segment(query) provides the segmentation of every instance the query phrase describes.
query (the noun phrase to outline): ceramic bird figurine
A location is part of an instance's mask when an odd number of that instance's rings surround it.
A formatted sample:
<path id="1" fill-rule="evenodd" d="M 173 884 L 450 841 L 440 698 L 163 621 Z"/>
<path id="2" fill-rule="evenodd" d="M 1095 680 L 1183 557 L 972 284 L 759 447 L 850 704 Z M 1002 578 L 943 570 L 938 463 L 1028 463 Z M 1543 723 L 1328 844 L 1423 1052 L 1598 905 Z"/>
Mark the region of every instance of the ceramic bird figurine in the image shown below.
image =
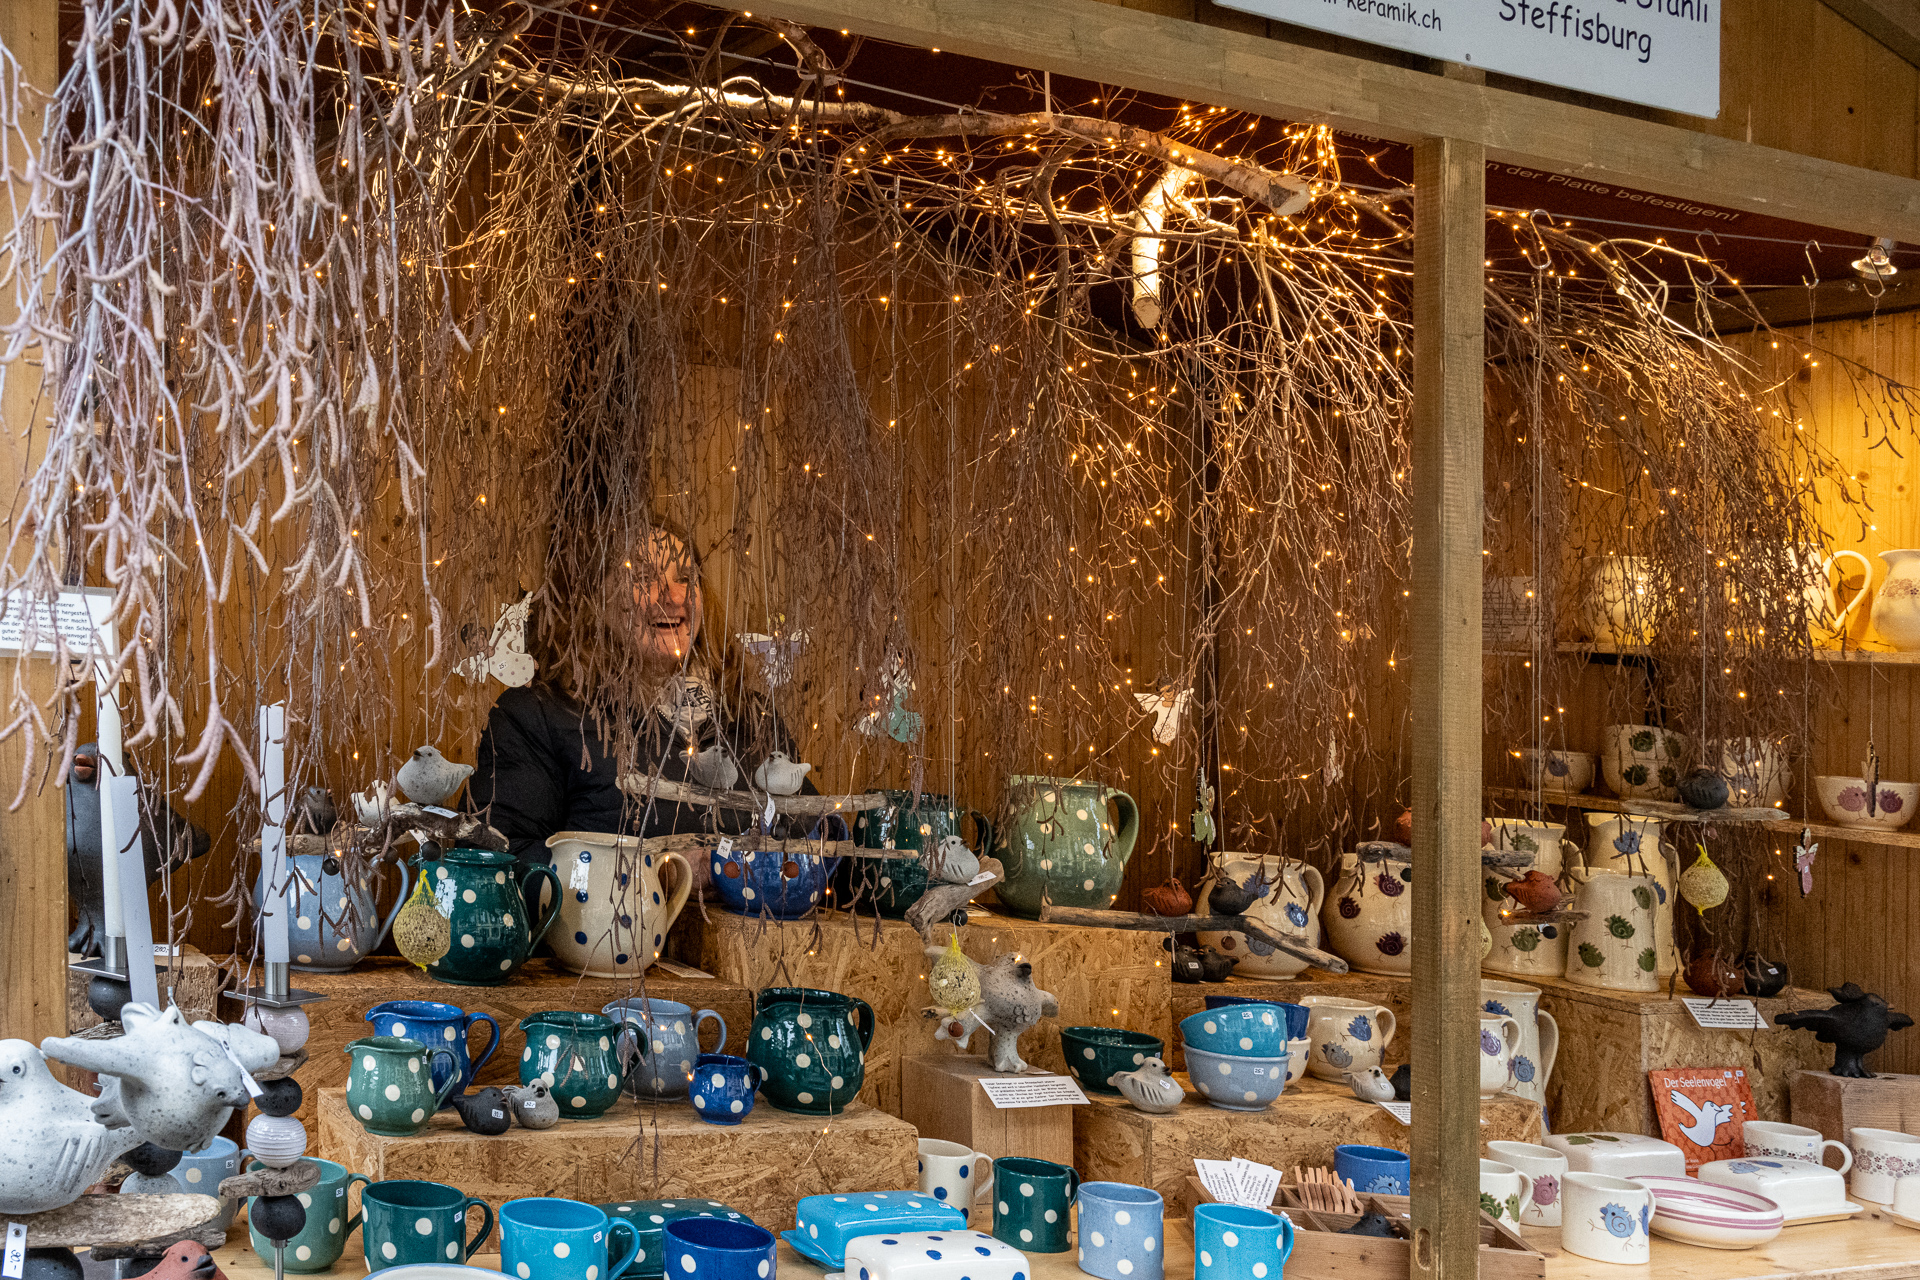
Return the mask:
<path id="1" fill-rule="evenodd" d="M 546 1085 L 540 1082 L 524 1086 L 508 1086 L 502 1090 L 507 1097 L 513 1117 L 522 1127 L 534 1130 L 550 1129 L 559 1119 L 558 1103 L 553 1099 Z"/>
<path id="2" fill-rule="evenodd" d="M 1200 953 L 1200 960 L 1203 982 L 1218 983 L 1226 981 L 1239 962 L 1239 957 L 1227 955 L 1215 949 L 1207 948 Z"/>
<path id="3" fill-rule="evenodd" d="M 325 835 L 331 831 L 337 820 L 337 809 L 331 794 L 324 786 L 307 787 L 295 807 L 291 828 L 296 831 L 303 829 L 317 835 Z"/>
<path id="4" fill-rule="evenodd" d="M 1398 1238 L 1399 1233 L 1389 1219 L 1377 1211 L 1369 1211 L 1348 1228 L 1343 1229 L 1340 1233 L 1360 1236 L 1382 1238 Z"/>
<path id="5" fill-rule="evenodd" d="M 231 1057 L 247 1072 L 256 1073 L 277 1065 L 284 1051 L 277 1038 L 267 1032 L 241 1024 L 230 1024 L 207 1020 L 197 1020 L 191 1025 L 230 1051 Z"/>
<path id="6" fill-rule="evenodd" d="M 1409 1063 L 1401 1063 L 1390 1077 L 1390 1083 L 1393 1089 L 1395 1099 L 1401 1101 L 1410 1101 L 1411 1072 Z"/>
<path id="7" fill-rule="evenodd" d="M 1730 794 L 1729 785 L 1726 779 L 1716 771 L 1705 768 L 1696 768 L 1682 777 L 1676 785 L 1676 791 L 1680 800 L 1696 810 L 1708 810 L 1721 808 L 1726 805 Z"/>
<path id="8" fill-rule="evenodd" d="M 723 746 L 717 743 L 705 750 L 687 757 L 688 775 L 698 784 L 713 790 L 731 790 L 739 778 L 739 767 Z"/>
<path id="9" fill-rule="evenodd" d="M 1115 1072 L 1106 1080 L 1109 1086 L 1119 1090 L 1123 1096 L 1137 1108 L 1147 1113 L 1166 1114 L 1177 1110 L 1186 1097 L 1184 1090 L 1161 1059 L 1149 1056 L 1134 1072 Z"/>
<path id="10" fill-rule="evenodd" d="M 396 916 L 392 929 L 392 937 L 402 956 L 423 970 L 444 956 L 451 947 L 451 930 L 449 917 L 442 913 L 429 887 L 433 879 L 423 873 L 417 878 L 413 892 Z"/>
<path id="11" fill-rule="evenodd" d="M 226 1280 L 224 1272 L 220 1269 L 206 1246 L 198 1241 L 186 1240 L 170 1246 L 159 1262 L 145 1274 L 148 1280 Z"/>
<path id="12" fill-rule="evenodd" d="M 1792 1028 L 1813 1030 L 1817 1041 L 1835 1045 L 1835 1060 L 1830 1074 L 1854 1078 L 1876 1078 L 1864 1067 L 1863 1056 L 1880 1048 L 1891 1031 L 1914 1026 L 1914 1020 L 1907 1014 L 1891 1011 L 1885 999 L 1850 982 L 1827 991 L 1837 1003 L 1826 1010 L 1798 1010 L 1775 1015 L 1776 1024 Z"/>
<path id="13" fill-rule="evenodd" d="M 1204 981 L 1205 969 L 1201 954 L 1197 949 L 1183 944 L 1168 947 L 1172 951 L 1171 974 L 1173 981 L 1186 984 L 1198 983 Z M 1163 940 L 1163 946 L 1169 941 Z"/>
<path id="14" fill-rule="evenodd" d="M 1373 1066 L 1365 1072 L 1350 1072 L 1346 1078 L 1355 1096 L 1363 1101 L 1380 1102 L 1391 1101 L 1396 1097 L 1394 1085 L 1378 1066 Z"/>
<path id="15" fill-rule="evenodd" d="M 1539 915 L 1549 914 L 1558 908 L 1565 896 L 1555 878 L 1538 869 L 1530 869 L 1522 878 L 1506 883 L 1504 887 L 1506 894 L 1513 898 L 1531 913 Z"/>
<path id="16" fill-rule="evenodd" d="M 507 1099 L 501 1088 L 489 1086 L 470 1094 L 459 1094 L 448 1100 L 469 1131 L 485 1136 L 497 1136 L 512 1126 L 513 1120 Z"/>
<path id="17" fill-rule="evenodd" d="M 1059 1015 L 1058 1002 L 1052 994 L 1036 987 L 1032 981 L 1033 965 L 1018 953 L 1007 953 L 997 958 L 992 965 L 978 967 L 982 997 L 978 1007 L 980 1023 L 992 1034 L 990 1059 L 995 1071 L 1020 1073 L 1027 1065 L 1018 1054 L 1018 1036 L 1044 1017 Z"/>
<path id="18" fill-rule="evenodd" d="M 1143 892 L 1142 899 L 1149 911 L 1162 916 L 1183 916 L 1189 914 L 1193 906 L 1193 899 L 1185 885 L 1171 874 L 1166 882 Z"/>
<path id="19" fill-rule="evenodd" d="M 1240 915 L 1249 907 L 1266 896 L 1269 886 L 1257 870 L 1244 884 L 1235 882 L 1223 875 L 1216 879 L 1205 899 L 1205 908 L 1209 914 L 1225 916 Z"/>
<path id="20" fill-rule="evenodd" d="M 1677 887 L 1682 898 L 1695 907 L 1703 917 L 1705 910 L 1721 905 L 1729 894 L 1729 885 L 1725 876 L 1713 862 L 1702 844 L 1696 844 L 1698 855 L 1696 862 L 1687 868 L 1679 878 Z"/>
<path id="21" fill-rule="evenodd" d="M 356 816 L 362 825 L 372 827 L 380 824 L 393 807 L 393 787 L 385 780 L 377 780 L 364 792 L 353 792 L 350 797 Z"/>
<path id="22" fill-rule="evenodd" d="M 960 950 L 955 934 L 950 936 L 945 948 L 928 947 L 924 950 L 933 962 L 928 975 L 928 984 L 933 1010 L 946 1017 L 954 1017 L 965 1013 L 981 1003 L 982 994 L 977 965 Z"/>
<path id="23" fill-rule="evenodd" d="M 141 1145 L 142 1137 L 127 1127 L 109 1128 L 92 1111 L 93 1100 L 54 1079 L 41 1051 L 25 1040 L 0 1040 L 0 1113 L 6 1117 L 8 1141 L 0 1144 L 0 1213 L 11 1215 L 37 1213 L 69 1205 L 104 1175 L 119 1156 Z"/>
<path id="24" fill-rule="evenodd" d="M 923 856 L 929 877 L 937 882 L 967 885 L 980 871 L 979 859 L 960 837 L 950 834 L 943 837 L 933 850 Z"/>
<path id="25" fill-rule="evenodd" d="M 417 804 L 441 806 L 456 793 L 474 771 L 474 766 L 448 761 L 436 747 L 425 745 L 416 749 L 412 756 L 395 774 L 395 781 L 407 797 Z"/>
<path id="26" fill-rule="evenodd" d="M 144 1139 L 170 1149 L 188 1151 L 205 1149 L 235 1109 L 248 1101 L 240 1068 L 227 1054 L 226 1045 L 189 1023 L 176 1005 L 163 1012 L 143 1004 L 129 1003 L 120 1011 L 125 1034 L 117 1039 L 91 1040 L 74 1037 L 49 1037 L 40 1046 L 48 1057 L 108 1077 L 92 1106 L 93 1114 L 112 1129 L 130 1124 Z M 279 1048 L 271 1038 L 240 1028 L 229 1028 L 243 1052 L 251 1052 L 263 1041 L 271 1063 L 279 1060 Z"/>
<path id="27" fill-rule="evenodd" d="M 795 763 L 783 751 L 773 751 L 755 771 L 753 778 L 755 786 L 769 795 L 788 796 L 799 792 L 806 776 L 813 767 L 811 763 Z"/>

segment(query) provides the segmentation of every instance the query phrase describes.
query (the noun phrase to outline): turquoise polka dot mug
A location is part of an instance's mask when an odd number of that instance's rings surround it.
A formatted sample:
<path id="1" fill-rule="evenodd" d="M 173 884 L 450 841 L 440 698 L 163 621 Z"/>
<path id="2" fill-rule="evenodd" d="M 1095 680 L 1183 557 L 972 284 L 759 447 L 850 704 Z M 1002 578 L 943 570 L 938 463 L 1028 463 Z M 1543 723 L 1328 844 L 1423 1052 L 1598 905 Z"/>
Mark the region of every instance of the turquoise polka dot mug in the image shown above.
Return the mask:
<path id="1" fill-rule="evenodd" d="M 422 1180 L 387 1180 L 366 1185 L 361 1191 L 363 1249 L 369 1270 L 378 1271 L 392 1266 L 432 1263 L 464 1263 L 479 1251 L 495 1226 L 493 1211 L 485 1202 L 448 1185 Z M 483 1214 L 482 1227 L 470 1239 L 465 1236 L 469 1209 L 478 1208 Z"/>
<path id="2" fill-rule="evenodd" d="M 635 1261 L 641 1244 L 633 1222 L 611 1218 L 596 1206 L 560 1198 L 526 1198 L 508 1201 L 500 1209 L 502 1275 L 520 1280 L 604 1280 L 622 1275 Z M 617 1254 L 612 1251 L 616 1234 L 624 1238 Z"/>

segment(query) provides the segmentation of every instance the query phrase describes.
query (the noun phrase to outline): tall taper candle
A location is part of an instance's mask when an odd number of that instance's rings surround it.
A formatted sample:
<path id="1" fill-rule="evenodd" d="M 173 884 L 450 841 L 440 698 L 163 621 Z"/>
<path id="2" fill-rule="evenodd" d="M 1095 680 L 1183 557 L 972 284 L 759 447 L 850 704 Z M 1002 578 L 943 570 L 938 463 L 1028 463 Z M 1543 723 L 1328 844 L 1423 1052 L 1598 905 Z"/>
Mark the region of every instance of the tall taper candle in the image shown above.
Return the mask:
<path id="1" fill-rule="evenodd" d="M 263 874 L 263 960 L 271 965 L 289 962 L 289 873 L 285 853 L 285 704 L 275 704 L 259 708 L 259 765 L 263 812 L 261 847 Z"/>
<path id="2" fill-rule="evenodd" d="M 103 945 L 102 959 L 124 963 L 124 939 L 126 935 L 118 854 L 125 836 L 117 827 L 114 806 L 107 802 L 109 778 L 124 775 L 123 732 L 116 685 L 111 676 L 118 649 L 116 625 L 108 620 L 96 631 L 96 641 L 104 655 L 95 659 L 96 687 L 96 731 L 97 755 L 95 785 L 99 798 L 104 923 L 109 939 L 119 940 Z"/>

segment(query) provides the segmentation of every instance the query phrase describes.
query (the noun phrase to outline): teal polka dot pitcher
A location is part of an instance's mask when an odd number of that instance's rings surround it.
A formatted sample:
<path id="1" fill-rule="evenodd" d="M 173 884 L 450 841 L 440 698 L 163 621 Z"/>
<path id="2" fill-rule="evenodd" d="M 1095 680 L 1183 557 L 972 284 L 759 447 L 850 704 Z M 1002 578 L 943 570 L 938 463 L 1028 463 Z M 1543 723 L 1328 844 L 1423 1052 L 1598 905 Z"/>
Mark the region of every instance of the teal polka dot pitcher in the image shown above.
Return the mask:
<path id="1" fill-rule="evenodd" d="M 873 1010 L 864 1000 L 830 991 L 800 988 L 767 988 L 759 993 L 745 1056 L 765 1073 L 760 1095 L 778 1110 L 811 1115 L 838 1115 L 857 1096 L 863 1082 L 865 1058 L 876 1025 Z"/>
<path id="2" fill-rule="evenodd" d="M 529 895 L 537 902 L 540 892 L 533 882 L 542 877 L 551 882 L 556 902 L 562 889 L 553 868 L 541 864 L 525 869 L 511 853 L 463 848 L 447 850 L 437 862 L 412 861 L 428 885 L 435 906 L 449 924 L 447 951 L 425 967 L 429 976 L 454 985 L 496 986 L 508 980 L 550 929 L 559 913 L 550 905 L 537 928 L 532 925 Z"/>

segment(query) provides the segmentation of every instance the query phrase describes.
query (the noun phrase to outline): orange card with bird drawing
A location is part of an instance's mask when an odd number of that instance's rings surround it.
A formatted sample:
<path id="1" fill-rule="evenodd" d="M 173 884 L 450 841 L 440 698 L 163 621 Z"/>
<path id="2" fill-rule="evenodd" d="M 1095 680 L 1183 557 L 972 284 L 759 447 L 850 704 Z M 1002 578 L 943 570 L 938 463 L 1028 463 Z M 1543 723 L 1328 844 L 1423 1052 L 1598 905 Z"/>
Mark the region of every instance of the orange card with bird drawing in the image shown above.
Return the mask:
<path id="1" fill-rule="evenodd" d="M 1744 1156 L 1743 1123 L 1757 1118 L 1750 1084 L 1744 1070 L 1728 1068 L 1669 1068 L 1649 1071 L 1648 1075 L 1664 1139 L 1682 1148 L 1690 1176 L 1705 1162 Z"/>

